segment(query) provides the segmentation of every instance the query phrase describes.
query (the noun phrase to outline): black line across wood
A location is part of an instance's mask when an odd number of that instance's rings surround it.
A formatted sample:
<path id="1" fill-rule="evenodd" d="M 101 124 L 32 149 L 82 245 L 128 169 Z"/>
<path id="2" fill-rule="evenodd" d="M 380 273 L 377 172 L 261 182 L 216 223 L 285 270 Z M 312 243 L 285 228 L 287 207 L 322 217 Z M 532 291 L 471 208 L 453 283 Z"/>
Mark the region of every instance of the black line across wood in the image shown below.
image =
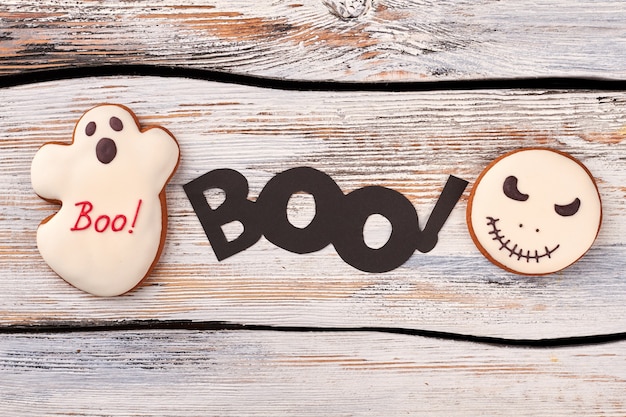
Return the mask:
<path id="1" fill-rule="evenodd" d="M 35 325 L 9 325 L 0 327 L 0 334 L 80 333 L 89 332 L 102 332 L 158 330 L 205 331 L 258 331 L 286 333 L 379 333 L 412 336 L 445 340 L 466 342 L 507 347 L 552 348 L 602 344 L 626 341 L 626 332 L 584 336 L 532 339 L 521 339 L 480 336 L 458 333 L 396 327 L 379 327 L 375 326 L 353 327 L 296 326 L 252 325 L 215 321 L 171 320 L 124 320 L 105 323 L 76 321 L 43 323 Z"/>
<path id="2" fill-rule="evenodd" d="M 273 78 L 194 68 L 143 64 L 115 64 L 98 66 L 76 66 L 54 69 L 35 70 L 0 76 L 0 88 L 4 88 L 53 81 L 95 77 L 120 76 L 148 76 L 172 78 L 176 77 L 227 83 L 272 89 L 299 91 L 348 91 L 395 92 L 457 90 L 531 89 L 621 91 L 626 90 L 626 80 L 618 79 L 583 77 L 540 77 L 469 79 L 434 81 L 392 81 L 376 82 L 309 81 Z"/>

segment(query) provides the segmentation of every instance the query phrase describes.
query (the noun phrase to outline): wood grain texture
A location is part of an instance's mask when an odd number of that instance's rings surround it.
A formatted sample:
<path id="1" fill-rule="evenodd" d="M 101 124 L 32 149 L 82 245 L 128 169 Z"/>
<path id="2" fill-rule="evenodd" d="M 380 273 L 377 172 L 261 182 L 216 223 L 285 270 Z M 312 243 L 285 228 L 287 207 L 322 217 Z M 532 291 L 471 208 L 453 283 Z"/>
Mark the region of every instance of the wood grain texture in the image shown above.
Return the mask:
<path id="1" fill-rule="evenodd" d="M 363 2 L 342 0 L 286 1 L 226 1 L 173 3 L 164 1 L 101 1 L 79 2 L 46 0 L 31 4 L 20 1 L 3 1 L 0 7 L 0 73 L 12 73 L 40 68 L 134 62 L 186 66 L 293 79 L 377 80 L 402 79 L 418 80 L 555 75 L 621 77 L 626 73 L 626 8 L 621 1 L 485 1 L 378 0 Z"/>
<path id="2" fill-rule="evenodd" d="M 0 352 L 0 411 L 4 415 L 140 416 L 287 415 L 315 416 L 376 415 L 481 416 L 486 415 L 549 416 L 624 416 L 626 380 L 626 343 L 562 349 L 505 349 L 478 345 L 389 335 L 341 333 L 331 335 L 315 333 L 277 335 L 271 332 L 146 332 L 92 333 L 65 335 L 4 335 Z"/>
<path id="3" fill-rule="evenodd" d="M 3 324 L 42 323 L 50 320 L 183 319 L 230 321 L 239 323 L 338 326 L 396 326 L 502 337 L 535 338 L 575 336 L 626 331 L 626 319 L 623 313 L 626 224 L 625 220 L 626 147 L 625 92 L 608 92 L 515 90 L 387 93 L 379 92 L 295 92 L 181 79 L 110 77 L 55 82 L 5 89 L 0 94 L 10 110 L 0 121 L 0 130 L 6 132 L 0 150 L 3 159 L 0 192 L 2 247 L 0 315 Z M 366 185 L 382 185 L 405 194 L 424 222 L 449 174 L 473 182 L 483 168 L 500 154 L 526 146 L 547 146 L 569 152 L 583 161 L 596 176 L 604 204 L 604 224 L 594 247 L 583 259 L 561 273 L 543 277 L 522 277 L 504 272 L 487 261 L 473 245 L 465 223 L 466 192 L 441 233 L 439 245 L 430 254 L 415 253 L 404 266 L 385 274 L 365 274 L 344 263 L 331 246 L 313 254 L 295 255 L 262 240 L 247 251 L 218 263 L 181 186 L 214 168 L 232 168 L 247 176 L 252 200 L 273 175 L 293 166 L 312 166 L 331 175 L 345 193 Z M 161 261 L 144 286 L 118 299 L 98 299 L 71 288 L 48 268 L 35 247 L 35 233 L 38 223 L 57 209 L 31 192 L 29 174 L 30 162 L 38 147 L 48 141 L 69 141 L 75 121 L 89 106 L 106 101 L 128 105 L 139 115 L 141 123 L 162 125 L 174 133 L 180 142 L 182 163 L 167 190 L 169 209 L 169 233 Z M 309 218 L 314 208 L 309 198 L 295 199 L 289 209 L 293 219 Z M 386 230 L 373 228 L 365 233 L 375 239 Z"/>

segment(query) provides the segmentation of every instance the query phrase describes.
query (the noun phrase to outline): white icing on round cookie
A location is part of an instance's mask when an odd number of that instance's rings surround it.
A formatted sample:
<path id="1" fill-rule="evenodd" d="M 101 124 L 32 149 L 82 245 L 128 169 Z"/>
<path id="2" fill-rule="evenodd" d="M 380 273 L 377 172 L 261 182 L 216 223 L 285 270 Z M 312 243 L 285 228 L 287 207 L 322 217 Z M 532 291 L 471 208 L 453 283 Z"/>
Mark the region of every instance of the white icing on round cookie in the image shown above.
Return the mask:
<path id="1" fill-rule="evenodd" d="M 581 163 L 568 154 L 548 149 L 531 148 L 512 152 L 497 159 L 481 173 L 470 195 L 467 212 L 468 227 L 476 245 L 485 256 L 497 265 L 512 272 L 529 275 L 542 275 L 559 271 L 575 262 L 586 253 L 593 243 L 599 231 L 602 214 L 600 196 L 591 174 Z"/>
<path id="2" fill-rule="evenodd" d="M 95 295 L 110 296 L 122 294 L 134 288 L 144 279 L 158 259 L 166 233 L 167 219 L 164 187 L 178 165 L 179 147 L 174 137 L 165 129 L 158 127 L 141 130 L 134 114 L 126 107 L 108 104 L 96 107 L 86 112 L 77 123 L 71 144 L 49 143 L 41 147 L 32 161 L 31 178 L 33 189 L 41 198 L 61 202 L 61 207 L 57 213 L 42 222 L 37 231 L 37 246 L 43 258 L 56 273 L 75 287 Z"/>

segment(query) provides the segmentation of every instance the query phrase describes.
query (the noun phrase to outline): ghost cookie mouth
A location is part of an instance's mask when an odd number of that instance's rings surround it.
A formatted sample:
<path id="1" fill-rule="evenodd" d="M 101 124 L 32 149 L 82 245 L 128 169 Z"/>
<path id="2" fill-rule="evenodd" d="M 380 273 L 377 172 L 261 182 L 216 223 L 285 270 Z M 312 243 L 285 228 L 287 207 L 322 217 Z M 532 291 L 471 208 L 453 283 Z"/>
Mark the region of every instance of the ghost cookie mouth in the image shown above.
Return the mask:
<path id="1" fill-rule="evenodd" d="M 487 218 L 488 221 L 487 226 L 492 227 L 488 234 L 493 236 L 492 240 L 499 242 L 500 246 L 499 250 L 504 250 L 509 252 L 509 258 L 517 257 L 518 261 L 525 259 L 527 263 L 534 259 L 536 263 L 539 263 L 542 258 L 546 258 L 550 259 L 552 254 L 561 246 L 558 244 L 551 249 L 548 248 L 548 246 L 544 246 L 541 253 L 536 249 L 533 250 L 534 254 L 531 254 L 531 250 L 520 248 L 516 242 L 511 248 L 512 243 L 510 239 L 507 239 L 505 235 L 501 234 L 502 230 L 498 228 L 497 223 L 500 219 L 489 216 Z"/>
<path id="2" fill-rule="evenodd" d="M 106 164 L 110 163 L 114 159 L 117 154 L 117 147 L 114 140 L 105 137 L 99 140 L 96 145 L 96 154 L 97 158 L 101 163 Z"/>

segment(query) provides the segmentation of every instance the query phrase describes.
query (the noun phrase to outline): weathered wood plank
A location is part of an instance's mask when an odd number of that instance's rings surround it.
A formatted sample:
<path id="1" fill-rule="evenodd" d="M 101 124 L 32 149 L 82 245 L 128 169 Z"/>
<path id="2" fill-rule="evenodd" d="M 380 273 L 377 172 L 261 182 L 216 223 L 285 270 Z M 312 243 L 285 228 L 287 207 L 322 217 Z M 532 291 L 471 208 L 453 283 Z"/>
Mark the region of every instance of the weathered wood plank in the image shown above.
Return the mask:
<path id="1" fill-rule="evenodd" d="M 623 77 L 626 72 L 625 26 L 626 8 L 621 1 L 534 2 L 528 1 L 374 1 L 318 0 L 305 2 L 263 1 L 239 1 L 187 2 L 183 5 L 162 1 L 61 2 L 48 0 L 33 3 L 5 1 L 0 6 L 0 73 L 18 72 L 40 68 L 134 62 L 198 67 L 292 79 L 341 79 L 345 80 L 404 79 L 416 80 L 557 75 Z M 349 3 L 364 3 L 365 7 L 342 8 Z"/>
<path id="2" fill-rule="evenodd" d="M 0 90 L 0 101 L 5 104 L 0 124 L 3 135 L 0 145 L 0 235 L 3 243 L 0 249 L 0 319 L 2 324 L 39 323 L 50 320 L 175 318 L 232 321 L 244 323 L 343 326 L 371 325 L 408 327 L 505 337 L 539 338 L 621 332 L 626 330 L 623 305 L 626 294 L 623 273 L 626 266 L 625 246 L 626 120 L 626 92 L 512 90 L 437 92 L 308 92 L 284 91 L 180 79 L 112 77 L 55 82 Z M 586 257 L 560 274 L 540 278 L 513 276 L 491 265 L 474 247 L 465 224 L 466 193 L 442 231 L 439 245 L 429 254 L 416 253 L 404 266 L 386 274 L 365 274 L 343 263 L 331 246 L 314 254 L 296 255 L 275 247 L 263 239 L 247 251 L 218 263 L 181 186 L 213 168 L 233 168 L 249 178 L 252 200 L 273 175 L 290 167 L 311 166 L 331 174 L 345 193 L 368 184 L 394 188 L 408 197 L 425 220 L 449 173 L 472 181 L 491 160 L 508 150 L 540 144 L 569 152 L 584 161 L 597 178 L 604 203 L 604 224 L 597 242 Z M 96 299 L 70 287 L 48 268 L 35 247 L 35 232 L 40 220 L 53 213 L 56 207 L 38 198 L 30 188 L 29 164 L 38 147 L 48 141 L 70 141 L 74 124 L 82 112 L 98 102 L 117 102 L 132 107 L 144 123 L 158 123 L 173 132 L 181 144 L 182 162 L 168 189 L 170 230 L 161 261 L 145 285 L 126 296 L 112 299 Z M 308 199 L 295 199 L 290 212 L 297 219 L 314 210 Z M 375 238 L 385 230 L 365 231 Z"/>
<path id="3" fill-rule="evenodd" d="M 559 349 L 505 349 L 480 345 L 390 335 L 349 333 L 323 334 L 318 333 L 280 334 L 269 332 L 219 332 L 145 331 L 67 334 L 3 335 L 0 342 L 0 412 L 4 415 L 36 416 L 47 415 L 108 416 L 309 415 L 389 415 L 476 416 L 480 415 L 623 416 L 626 410 L 623 393 L 626 389 L 626 343 Z"/>

